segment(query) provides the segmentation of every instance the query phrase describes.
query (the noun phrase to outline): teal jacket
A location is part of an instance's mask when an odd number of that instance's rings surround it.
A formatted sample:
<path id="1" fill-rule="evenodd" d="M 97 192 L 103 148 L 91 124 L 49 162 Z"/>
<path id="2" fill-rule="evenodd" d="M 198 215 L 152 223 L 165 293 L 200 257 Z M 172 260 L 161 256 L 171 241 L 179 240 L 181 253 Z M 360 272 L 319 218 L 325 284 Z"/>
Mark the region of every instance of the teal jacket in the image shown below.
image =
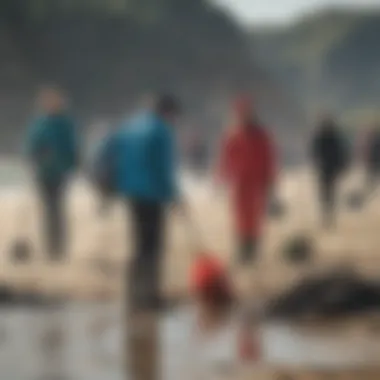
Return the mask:
<path id="1" fill-rule="evenodd" d="M 112 173 L 115 191 L 120 195 L 133 199 L 164 203 L 174 201 L 178 195 L 176 172 L 177 163 L 175 137 L 172 128 L 162 119 L 152 113 L 144 113 L 134 117 L 123 125 L 118 132 L 109 136 L 102 145 L 97 158 L 97 164 L 99 168 L 108 168 Z"/>
<path id="2" fill-rule="evenodd" d="M 68 116 L 64 114 L 59 114 L 55 115 L 50 115 L 42 116 L 36 119 L 29 128 L 27 136 L 26 147 L 26 154 L 34 167 L 38 178 L 43 181 L 61 181 L 71 172 L 76 168 L 79 162 L 79 146 L 77 132 L 73 120 Z"/>

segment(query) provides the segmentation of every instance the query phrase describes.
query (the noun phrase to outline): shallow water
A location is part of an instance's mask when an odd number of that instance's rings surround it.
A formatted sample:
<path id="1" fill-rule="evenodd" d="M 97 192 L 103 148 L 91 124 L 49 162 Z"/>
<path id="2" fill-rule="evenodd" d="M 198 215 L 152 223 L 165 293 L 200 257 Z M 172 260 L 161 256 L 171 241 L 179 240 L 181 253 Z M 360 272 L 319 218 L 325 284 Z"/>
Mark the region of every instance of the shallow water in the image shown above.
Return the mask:
<path id="1" fill-rule="evenodd" d="M 40 380 L 57 376 L 63 380 L 90 379 L 94 380 L 99 379 L 119 380 L 124 379 L 121 362 L 121 338 L 120 329 L 121 325 L 119 307 L 115 305 L 72 305 L 57 309 L 46 310 L 14 309 L 2 310 L 0 316 L 0 379 L 29 380 Z"/>
<path id="2" fill-rule="evenodd" d="M 0 379 L 25 380 L 40 380 L 56 378 L 63 380 L 96 380 L 100 379 L 115 380 L 123 380 L 127 379 L 124 373 L 122 344 L 123 340 L 121 305 L 116 304 L 74 304 L 50 310 L 34 310 L 22 308 L 2 309 L 0 315 Z M 325 367 L 345 368 L 380 362 L 380 339 L 376 337 L 357 336 L 355 339 L 344 337 L 339 338 L 330 332 L 325 334 L 298 332 L 287 325 L 265 325 L 260 328 L 263 357 L 268 364 L 286 364 Z M 182 310 L 163 317 L 161 329 L 166 347 L 162 351 L 164 355 L 170 356 L 176 361 L 183 362 L 181 346 L 186 346 L 188 342 L 181 342 L 185 334 L 188 312 Z M 166 375 L 164 380 L 174 380 L 175 374 Z M 215 350 L 222 349 L 215 346 Z"/>

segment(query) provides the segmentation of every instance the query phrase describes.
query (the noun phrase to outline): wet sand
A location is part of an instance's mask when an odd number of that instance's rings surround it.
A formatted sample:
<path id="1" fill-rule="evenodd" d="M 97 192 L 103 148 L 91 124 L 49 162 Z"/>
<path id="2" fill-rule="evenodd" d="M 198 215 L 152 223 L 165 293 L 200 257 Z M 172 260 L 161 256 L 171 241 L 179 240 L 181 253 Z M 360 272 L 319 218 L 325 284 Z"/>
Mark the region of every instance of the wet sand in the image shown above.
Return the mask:
<path id="1" fill-rule="evenodd" d="M 34 289 L 49 293 L 64 293 L 72 298 L 85 300 L 100 297 L 111 299 L 119 297 L 123 289 L 123 280 L 130 255 L 130 246 L 128 221 L 125 217 L 125 205 L 119 202 L 114 203 L 109 216 L 103 219 L 98 214 L 98 199 L 86 183 L 76 183 L 70 192 L 67 202 L 69 229 L 68 233 L 69 257 L 67 264 L 51 266 L 45 256 L 40 232 L 41 226 L 38 200 L 31 186 L 5 192 L 1 195 L 2 203 L 0 242 L 1 246 L 0 281 L 19 288 Z M 254 268 L 234 271 L 234 275 L 242 291 L 252 296 L 257 293 L 265 297 L 284 288 L 305 273 L 341 264 L 353 266 L 369 276 L 380 276 L 380 237 L 378 230 L 380 219 L 380 194 L 361 211 L 350 211 L 345 204 L 341 204 L 336 231 L 325 231 L 321 226 L 316 206 L 314 188 L 310 173 L 302 171 L 285 174 L 280 184 L 280 193 L 287 206 L 287 215 L 279 220 L 268 219 L 260 258 Z M 225 196 L 212 190 L 205 180 L 197 182 L 188 178 L 183 183 L 188 196 L 192 217 L 207 248 L 228 262 L 233 262 L 233 239 Z M 163 287 L 166 293 L 175 295 L 187 292 L 187 272 L 195 249 L 185 221 L 175 214 L 170 216 L 169 236 L 166 253 L 163 264 L 165 269 Z M 292 266 L 283 260 L 282 249 L 287 240 L 298 234 L 308 234 L 315 243 L 316 256 L 312 265 Z M 12 259 L 12 247 L 18 239 L 30 241 L 33 256 L 30 262 L 15 264 Z M 359 185 L 355 174 L 344 187 L 343 194 Z"/>

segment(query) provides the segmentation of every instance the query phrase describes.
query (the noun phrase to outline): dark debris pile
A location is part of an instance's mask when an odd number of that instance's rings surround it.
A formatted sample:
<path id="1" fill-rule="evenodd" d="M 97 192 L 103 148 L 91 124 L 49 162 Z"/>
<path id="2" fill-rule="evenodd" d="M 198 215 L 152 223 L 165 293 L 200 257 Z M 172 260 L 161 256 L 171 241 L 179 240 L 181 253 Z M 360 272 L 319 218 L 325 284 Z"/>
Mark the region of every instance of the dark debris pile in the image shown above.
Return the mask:
<path id="1" fill-rule="evenodd" d="M 272 319 L 281 319 L 292 320 L 312 317 L 319 318 L 337 318 L 358 315 L 363 313 L 376 312 L 380 312 L 380 281 L 372 281 L 364 279 L 359 275 L 350 271 L 339 270 L 327 274 L 310 276 L 302 280 L 296 285 L 271 301 L 268 306 L 265 315 Z"/>
<path id="2" fill-rule="evenodd" d="M 30 291 L 18 291 L 4 284 L 0 284 L 0 308 L 17 307 L 39 307 L 49 307 L 56 306 L 64 304 L 65 300 L 63 297 L 49 297 L 38 292 Z"/>

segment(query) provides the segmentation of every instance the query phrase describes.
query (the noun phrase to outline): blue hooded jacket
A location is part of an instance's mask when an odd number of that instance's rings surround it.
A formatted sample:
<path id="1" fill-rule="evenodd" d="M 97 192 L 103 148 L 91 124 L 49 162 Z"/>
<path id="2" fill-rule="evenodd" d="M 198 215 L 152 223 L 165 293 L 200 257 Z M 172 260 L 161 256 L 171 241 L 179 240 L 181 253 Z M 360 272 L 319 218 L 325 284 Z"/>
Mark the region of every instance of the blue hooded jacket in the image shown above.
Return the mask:
<path id="1" fill-rule="evenodd" d="M 108 167 L 113 173 L 116 192 L 121 195 L 133 199 L 157 202 L 170 202 L 176 199 L 178 194 L 176 179 L 176 156 L 175 139 L 171 127 L 153 113 L 144 113 L 132 118 L 116 133 L 108 137 L 100 149 L 97 161 L 100 168 Z M 112 158 L 112 162 L 104 162 Z"/>
<path id="2" fill-rule="evenodd" d="M 63 114 L 58 114 L 54 115 L 48 115 L 39 117 L 32 124 L 29 129 L 26 144 L 26 153 L 33 164 L 38 178 L 43 181 L 59 181 L 65 178 L 78 164 L 79 159 L 78 140 L 73 120 L 69 117 Z"/>

